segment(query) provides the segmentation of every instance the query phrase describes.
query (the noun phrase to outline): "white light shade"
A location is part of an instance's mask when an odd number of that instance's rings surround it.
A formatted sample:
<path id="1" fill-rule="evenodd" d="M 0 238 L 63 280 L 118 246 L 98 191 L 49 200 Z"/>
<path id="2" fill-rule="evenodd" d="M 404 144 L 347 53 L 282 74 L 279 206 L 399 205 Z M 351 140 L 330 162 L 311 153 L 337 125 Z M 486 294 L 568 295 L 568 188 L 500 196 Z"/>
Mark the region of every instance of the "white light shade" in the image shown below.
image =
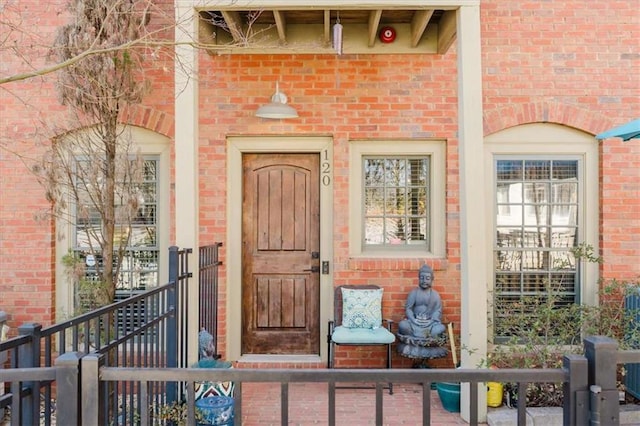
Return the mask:
<path id="1" fill-rule="evenodd" d="M 343 27 L 338 21 L 333 27 L 332 47 L 338 55 L 341 55 L 343 50 Z"/>
<path id="2" fill-rule="evenodd" d="M 297 111 L 292 107 L 282 103 L 278 102 L 272 102 L 268 104 L 261 106 L 256 112 L 256 117 L 273 119 L 277 119 L 294 118 L 298 117 Z"/>
<path id="3" fill-rule="evenodd" d="M 298 117 L 298 113 L 293 107 L 286 105 L 287 101 L 287 98 L 285 94 L 279 91 L 279 84 L 276 82 L 276 91 L 273 95 L 270 103 L 262 106 L 256 111 L 255 116 L 262 118 L 275 119 L 279 119 L 294 118 Z"/>

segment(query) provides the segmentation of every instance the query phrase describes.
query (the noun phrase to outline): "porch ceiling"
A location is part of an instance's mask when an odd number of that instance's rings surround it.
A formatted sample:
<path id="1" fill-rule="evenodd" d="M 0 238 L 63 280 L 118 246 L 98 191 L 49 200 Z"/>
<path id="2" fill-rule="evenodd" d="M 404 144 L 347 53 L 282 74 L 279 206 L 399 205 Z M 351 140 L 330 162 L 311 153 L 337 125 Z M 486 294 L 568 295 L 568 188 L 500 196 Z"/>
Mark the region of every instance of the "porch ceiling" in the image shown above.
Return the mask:
<path id="1" fill-rule="evenodd" d="M 412 53 L 416 54 L 435 53 L 442 54 L 446 52 L 456 37 L 456 21 L 455 10 L 413 7 L 409 8 L 390 8 L 384 9 L 362 8 L 329 9 L 307 6 L 309 7 L 241 9 L 211 7 L 199 11 L 200 17 L 199 35 L 200 41 L 209 45 L 212 50 L 223 50 L 235 53 L 335 53 L 332 47 L 332 28 L 338 20 L 343 27 L 343 54 L 374 53 Z M 383 27 L 391 27 L 397 33 L 393 42 L 381 42 L 380 32 Z"/>

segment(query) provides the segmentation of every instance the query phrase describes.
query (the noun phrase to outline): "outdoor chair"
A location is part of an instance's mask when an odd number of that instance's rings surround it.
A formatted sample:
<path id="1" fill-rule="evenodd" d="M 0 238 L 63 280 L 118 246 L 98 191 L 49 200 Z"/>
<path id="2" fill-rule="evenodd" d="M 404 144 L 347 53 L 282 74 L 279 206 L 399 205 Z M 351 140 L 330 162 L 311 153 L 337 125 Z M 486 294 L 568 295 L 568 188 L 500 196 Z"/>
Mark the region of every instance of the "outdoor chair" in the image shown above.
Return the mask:
<path id="1" fill-rule="evenodd" d="M 386 368 L 392 368 L 392 345 L 395 341 L 395 336 L 391 331 L 393 321 L 389 319 L 383 319 L 381 304 L 383 289 L 375 285 L 345 285 L 336 287 L 334 295 L 334 319 L 329 321 L 327 341 L 328 345 L 328 368 L 335 368 L 335 345 L 366 346 L 386 346 Z M 389 382 L 389 393 L 393 394 L 392 385 Z"/>

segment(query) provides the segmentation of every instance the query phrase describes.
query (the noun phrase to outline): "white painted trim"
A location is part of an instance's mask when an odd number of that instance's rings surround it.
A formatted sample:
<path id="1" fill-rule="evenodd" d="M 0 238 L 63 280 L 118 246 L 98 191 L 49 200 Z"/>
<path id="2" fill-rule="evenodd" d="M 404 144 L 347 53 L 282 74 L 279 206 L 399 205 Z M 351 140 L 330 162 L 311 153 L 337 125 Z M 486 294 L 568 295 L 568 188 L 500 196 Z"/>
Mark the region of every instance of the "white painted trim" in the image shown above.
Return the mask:
<path id="1" fill-rule="evenodd" d="M 488 236 L 488 229 L 484 227 L 487 203 L 484 196 L 485 174 L 482 158 L 483 150 L 483 121 L 480 12 L 478 5 L 458 8 L 457 15 L 458 120 L 459 138 L 460 203 L 461 314 L 461 347 L 469 349 L 461 351 L 461 365 L 465 368 L 477 368 L 486 357 L 487 351 L 487 278 L 490 262 L 488 254 L 484 248 Z M 461 415 L 467 422 L 470 418 L 470 384 L 463 384 L 461 391 Z M 478 422 L 486 422 L 486 389 L 483 384 L 478 384 Z"/>
<path id="2" fill-rule="evenodd" d="M 133 141 L 132 152 L 137 148 L 140 155 L 150 155 L 159 156 L 158 171 L 157 217 L 159 258 L 158 285 L 162 285 L 168 281 L 168 259 L 170 211 L 170 151 L 171 147 L 170 140 L 166 137 L 150 130 L 134 126 L 126 126 L 130 133 L 126 137 Z M 55 271 L 56 284 L 55 288 L 56 296 L 56 321 L 60 322 L 69 319 L 73 312 L 74 301 L 73 286 L 66 276 L 63 264 L 63 258 L 74 245 L 73 236 L 75 229 L 75 225 L 65 218 L 57 218 L 56 223 L 56 233 L 57 237 L 55 247 L 56 264 Z M 91 135 L 91 129 L 85 129 L 81 131 Z"/>
<path id="3" fill-rule="evenodd" d="M 333 147 L 333 138 L 325 136 L 318 137 L 302 136 L 259 136 L 255 137 L 228 137 L 227 142 L 227 241 L 226 279 L 227 301 L 226 335 L 227 360 L 241 360 L 241 326 L 242 296 L 241 292 L 242 264 L 242 157 L 242 153 L 268 153 L 273 152 L 320 153 L 321 172 L 320 201 L 320 261 L 330 261 L 330 274 L 320 274 L 320 359 L 326 362 L 327 346 L 326 340 L 328 321 L 332 316 L 333 306 Z M 323 176 L 328 176 L 328 184 L 322 184 Z"/>
<path id="4" fill-rule="evenodd" d="M 581 202 L 578 223 L 580 224 L 579 243 L 590 244 L 594 249 L 594 254 L 598 256 L 599 220 L 598 144 L 590 134 L 575 129 L 552 123 L 533 123 L 513 127 L 500 131 L 485 138 L 485 152 L 484 156 L 485 168 L 488 172 L 488 183 L 485 188 L 485 198 L 492 201 L 488 206 L 487 228 L 494 229 L 495 207 L 495 177 L 493 171 L 495 155 L 512 155 L 516 156 L 529 155 L 548 157 L 553 156 L 570 156 L 581 160 L 579 195 Z M 598 265 L 594 263 L 582 263 L 580 290 L 581 302 L 587 305 L 596 306 L 598 302 L 598 292 L 599 278 Z M 486 251 L 493 253 L 493 237 L 487 240 Z M 493 271 L 489 271 L 489 289 L 493 288 Z"/>
<path id="5" fill-rule="evenodd" d="M 442 140 L 354 140 L 349 142 L 349 253 L 351 257 L 382 258 L 446 258 L 446 142 Z M 364 215 L 362 199 L 363 189 L 363 181 L 362 158 L 369 155 L 430 156 L 431 160 L 430 169 L 429 206 L 431 250 L 406 250 L 362 251 L 363 231 L 362 219 Z"/>
<path id="6" fill-rule="evenodd" d="M 174 105 L 176 113 L 175 128 L 175 236 L 175 244 L 180 248 L 193 248 L 197 260 L 199 247 L 199 183 L 198 140 L 199 136 L 198 87 L 198 52 L 190 43 L 197 35 L 198 21 L 195 17 L 195 10 L 190 6 L 176 8 L 176 25 L 174 35 L 176 43 L 174 64 L 175 68 Z M 189 295 L 187 315 L 189 327 L 188 334 L 197 337 L 199 330 L 199 293 L 193 290 Z M 198 338 L 188 338 L 189 365 L 198 361 Z M 199 268 L 192 269 L 192 282 L 199 283 Z"/>

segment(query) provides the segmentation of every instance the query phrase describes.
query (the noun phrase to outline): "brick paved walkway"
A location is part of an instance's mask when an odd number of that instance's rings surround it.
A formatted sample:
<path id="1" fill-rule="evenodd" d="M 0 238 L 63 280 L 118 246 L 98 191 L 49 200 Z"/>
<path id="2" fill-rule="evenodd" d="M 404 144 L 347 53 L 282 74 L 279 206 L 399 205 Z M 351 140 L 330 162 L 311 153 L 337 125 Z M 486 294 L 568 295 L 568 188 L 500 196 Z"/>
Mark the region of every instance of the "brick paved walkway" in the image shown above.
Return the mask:
<path id="1" fill-rule="evenodd" d="M 328 425 L 328 393 L 326 384 L 310 383 L 292 383 L 289 387 L 289 425 Z M 280 425 L 280 384 L 248 383 L 243 385 L 242 426 L 259 426 Z M 389 395 L 387 390 L 383 391 L 383 423 L 390 426 L 401 425 L 422 425 L 422 386 L 411 384 L 395 384 L 393 395 Z M 375 425 L 375 389 L 336 389 L 336 425 L 357 426 Z M 468 424 L 457 413 L 450 413 L 444 410 L 435 390 L 431 390 L 431 425 L 444 426 Z"/>
<path id="2" fill-rule="evenodd" d="M 301 426 L 314 425 L 328 425 L 328 393 L 326 384 L 310 383 L 292 383 L 289 387 L 289 425 Z M 271 383 L 247 383 L 243 385 L 242 426 L 280 426 L 280 385 Z M 389 395 L 387 390 L 383 390 L 383 424 L 388 426 L 405 425 L 422 425 L 422 386 L 410 384 L 394 384 L 394 395 Z M 336 426 L 364 426 L 375 425 L 375 389 L 336 389 Z M 467 425 L 458 413 L 450 413 L 444 410 L 435 390 L 431 390 L 431 425 L 442 426 Z M 4 419 L 0 419 L 0 426 L 9 426 L 10 420 L 8 414 Z M 54 415 L 53 424 L 56 424 Z"/>

